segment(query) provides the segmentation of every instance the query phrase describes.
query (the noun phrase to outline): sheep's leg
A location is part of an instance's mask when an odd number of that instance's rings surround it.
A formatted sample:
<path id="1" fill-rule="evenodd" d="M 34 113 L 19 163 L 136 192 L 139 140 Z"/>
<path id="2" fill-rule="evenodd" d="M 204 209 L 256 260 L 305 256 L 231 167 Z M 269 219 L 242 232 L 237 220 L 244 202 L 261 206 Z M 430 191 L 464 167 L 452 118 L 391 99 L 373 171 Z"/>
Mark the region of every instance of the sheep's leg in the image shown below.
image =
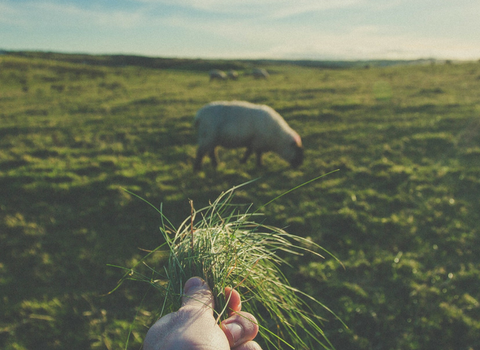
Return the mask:
<path id="1" fill-rule="evenodd" d="M 262 152 L 260 151 L 256 151 L 256 163 L 258 167 L 261 167 L 262 165 Z"/>
<path id="2" fill-rule="evenodd" d="M 199 147 L 197 151 L 197 153 L 194 165 L 194 171 L 197 171 L 201 170 L 202 166 L 202 161 L 204 156 L 206 152 L 202 149 Z"/>
<path id="3" fill-rule="evenodd" d="M 212 148 L 209 152 L 209 157 L 210 157 L 213 168 L 217 168 L 218 164 L 218 161 L 216 152 L 215 148 Z"/>
<path id="4" fill-rule="evenodd" d="M 246 162 L 253 152 L 253 149 L 250 147 L 248 147 L 241 161 L 242 164 Z"/>

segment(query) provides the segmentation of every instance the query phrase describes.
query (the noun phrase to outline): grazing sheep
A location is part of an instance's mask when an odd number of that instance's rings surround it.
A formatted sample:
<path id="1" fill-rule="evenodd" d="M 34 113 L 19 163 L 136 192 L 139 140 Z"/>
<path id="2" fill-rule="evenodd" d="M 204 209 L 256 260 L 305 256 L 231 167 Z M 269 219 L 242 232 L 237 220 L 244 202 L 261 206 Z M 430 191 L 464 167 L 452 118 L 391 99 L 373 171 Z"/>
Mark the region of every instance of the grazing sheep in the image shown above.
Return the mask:
<path id="1" fill-rule="evenodd" d="M 233 80 L 237 80 L 239 75 L 238 74 L 235 70 L 229 70 L 227 73 L 228 78 Z"/>
<path id="2" fill-rule="evenodd" d="M 254 68 L 252 72 L 253 77 L 258 79 L 259 78 L 267 79 L 269 77 L 269 73 L 264 69 L 258 68 Z"/>
<path id="3" fill-rule="evenodd" d="M 227 78 L 227 77 L 226 73 L 220 70 L 214 69 L 209 72 L 210 80 L 211 81 L 216 79 L 221 80 L 226 80 Z"/>
<path id="4" fill-rule="evenodd" d="M 241 163 L 245 163 L 250 155 L 255 151 L 257 158 L 257 166 L 261 166 L 261 157 L 263 152 L 274 151 L 296 168 L 303 162 L 303 150 L 301 138 L 274 109 L 265 105 L 258 105 L 242 101 L 220 101 L 207 104 L 198 111 L 195 117 L 195 125 L 198 130 L 198 148 L 194 168 L 197 171 L 201 169 L 203 157 L 208 154 L 215 169 L 218 163 L 215 150 L 217 146 L 232 148 L 247 147 L 246 152 Z"/>

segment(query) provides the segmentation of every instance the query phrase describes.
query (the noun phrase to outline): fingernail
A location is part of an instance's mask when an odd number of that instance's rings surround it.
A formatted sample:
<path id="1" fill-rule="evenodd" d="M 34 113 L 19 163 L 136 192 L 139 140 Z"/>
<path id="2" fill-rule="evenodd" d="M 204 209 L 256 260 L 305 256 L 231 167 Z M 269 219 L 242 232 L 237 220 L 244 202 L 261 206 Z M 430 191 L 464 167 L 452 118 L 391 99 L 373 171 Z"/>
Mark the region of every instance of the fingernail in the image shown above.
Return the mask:
<path id="1" fill-rule="evenodd" d="M 244 329 L 240 324 L 236 323 L 231 323 L 229 324 L 224 324 L 224 326 L 230 333 L 232 337 L 233 345 L 237 344 L 238 341 L 243 338 L 244 333 Z"/>
<path id="2" fill-rule="evenodd" d="M 205 282 L 200 278 L 198 277 L 192 277 L 185 283 L 184 290 L 184 294 L 189 294 L 190 290 L 195 289 L 204 285 Z"/>

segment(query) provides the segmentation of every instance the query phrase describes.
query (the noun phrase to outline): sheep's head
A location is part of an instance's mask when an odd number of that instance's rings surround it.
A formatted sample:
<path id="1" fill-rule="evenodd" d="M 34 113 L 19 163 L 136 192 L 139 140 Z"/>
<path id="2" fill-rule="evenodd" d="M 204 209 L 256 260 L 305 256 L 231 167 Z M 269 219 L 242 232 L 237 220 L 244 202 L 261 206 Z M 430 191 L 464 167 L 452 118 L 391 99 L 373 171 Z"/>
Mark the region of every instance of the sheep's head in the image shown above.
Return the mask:
<path id="1" fill-rule="evenodd" d="M 290 166 L 291 164 L 292 168 L 298 168 L 303 162 L 303 148 L 300 144 L 300 147 L 298 144 L 294 143 L 292 146 L 294 150 L 294 155 L 291 161 L 290 162 Z"/>
<path id="2" fill-rule="evenodd" d="M 292 168 L 297 168 L 303 163 L 304 155 L 302 143 L 300 136 L 294 131 L 289 135 L 290 139 L 286 143 L 282 145 L 281 149 L 278 153 L 282 156 L 282 158 L 289 162 Z"/>

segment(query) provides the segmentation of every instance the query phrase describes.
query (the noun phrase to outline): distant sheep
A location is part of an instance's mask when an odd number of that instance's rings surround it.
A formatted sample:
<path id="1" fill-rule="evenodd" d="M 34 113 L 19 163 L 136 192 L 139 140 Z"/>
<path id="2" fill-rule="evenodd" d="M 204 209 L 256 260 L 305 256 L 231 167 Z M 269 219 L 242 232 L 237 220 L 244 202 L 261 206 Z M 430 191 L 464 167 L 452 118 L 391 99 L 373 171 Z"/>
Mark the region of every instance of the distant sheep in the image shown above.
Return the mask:
<path id="1" fill-rule="evenodd" d="M 265 105 L 258 105 L 247 102 L 239 101 L 228 102 L 224 101 L 208 103 L 198 111 L 195 117 L 195 125 L 198 130 L 198 148 L 194 167 L 195 171 L 201 170 L 203 157 L 208 154 L 215 169 L 218 164 L 215 148 L 221 146 L 228 148 L 234 148 L 247 147 L 246 152 L 241 162 L 245 163 L 251 154 L 255 151 L 257 158 L 257 167 L 262 165 L 262 153 L 272 151 L 287 161 L 295 168 L 301 165 L 303 161 L 303 150 L 301 138 L 274 109 Z"/>
<path id="2" fill-rule="evenodd" d="M 229 70 L 227 73 L 228 78 L 232 80 L 237 80 L 239 76 L 237 72 L 234 70 Z"/>
<path id="3" fill-rule="evenodd" d="M 218 79 L 219 80 L 226 80 L 227 78 L 227 74 L 224 72 L 220 70 L 216 69 L 209 71 L 210 81 Z"/>
<path id="4" fill-rule="evenodd" d="M 259 78 L 267 79 L 269 77 L 269 73 L 264 69 L 258 68 L 254 68 L 252 72 L 253 77 L 258 79 Z"/>

